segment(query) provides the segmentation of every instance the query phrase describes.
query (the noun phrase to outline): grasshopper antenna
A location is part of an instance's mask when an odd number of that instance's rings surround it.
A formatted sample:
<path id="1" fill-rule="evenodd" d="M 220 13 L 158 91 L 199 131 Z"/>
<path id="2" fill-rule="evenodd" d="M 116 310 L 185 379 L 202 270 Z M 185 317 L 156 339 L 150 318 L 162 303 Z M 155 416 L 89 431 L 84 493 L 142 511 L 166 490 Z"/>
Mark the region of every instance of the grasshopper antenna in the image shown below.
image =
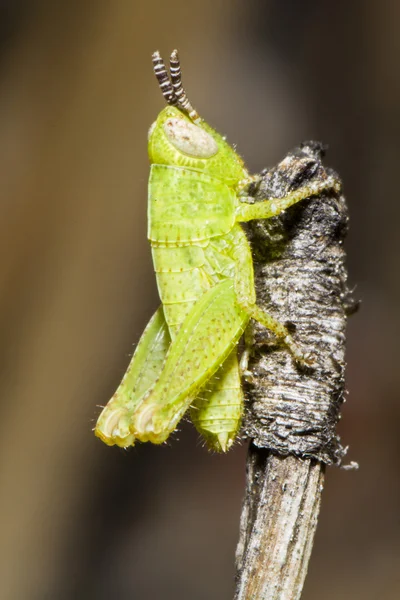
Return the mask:
<path id="1" fill-rule="evenodd" d="M 182 75 L 180 61 L 177 49 L 172 51 L 170 59 L 170 70 L 171 80 L 175 95 L 177 99 L 178 106 L 189 115 L 189 117 L 194 121 L 199 121 L 199 116 L 196 110 L 192 106 L 182 85 Z"/>
<path id="2" fill-rule="evenodd" d="M 182 85 L 182 72 L 178 52 L 176 49 L 172 51 L 170 58 L 170 74 L 167 70 L 159 52 L 157 50 L 153 55 L 153 68 L 161 90 L 168 104 L 176 106 L 188 115 L 192 121 L 196 122 L 200 120 L 198 113 L 192 106 Z"/>
<path id="3" fill-rule="evenodd" d="M 178 101 L 171 83 L 167 70 L 158 50 L 152 54 L 153 68 L 154 72 L 159 84 L 159 86 L 167 103 L 170 105 L 176 105 Z"/>

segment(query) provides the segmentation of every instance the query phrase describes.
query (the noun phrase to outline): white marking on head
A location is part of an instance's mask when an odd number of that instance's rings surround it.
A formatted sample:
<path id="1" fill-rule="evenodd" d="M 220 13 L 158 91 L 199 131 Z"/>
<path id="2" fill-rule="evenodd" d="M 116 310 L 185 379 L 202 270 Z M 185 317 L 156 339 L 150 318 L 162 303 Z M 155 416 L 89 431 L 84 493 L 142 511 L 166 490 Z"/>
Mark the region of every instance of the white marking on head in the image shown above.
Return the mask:
<path id="1" fill-rule="evenodd" d="M 218 145 L 212 136 L 200 127 L 184 119 L 178 118 L 169 118 L 164 125 L 164 131 L 170 143 L 178 150 L 185 155 L 196 158 L 209 158 L 215 155 L 218 151 Z"/>

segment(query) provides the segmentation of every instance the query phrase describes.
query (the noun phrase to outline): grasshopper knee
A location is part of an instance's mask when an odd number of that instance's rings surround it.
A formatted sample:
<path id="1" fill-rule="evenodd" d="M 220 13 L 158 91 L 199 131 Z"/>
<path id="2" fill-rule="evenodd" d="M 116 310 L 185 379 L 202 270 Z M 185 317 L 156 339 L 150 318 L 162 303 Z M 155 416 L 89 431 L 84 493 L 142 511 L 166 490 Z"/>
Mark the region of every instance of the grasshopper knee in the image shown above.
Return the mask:
<path id="1" fill-rule="evenodd" d="M 129 427 L 130 416 L 127 409 L 123 407 L 114 407 L 110 406 L 105 408 L 101 414 L 95 429 L 95 435 L 101 439 L 105 443 L 110 446 L 115 445 L 125 448 L 134 445 L 135 436 L 130 432 Z"/>

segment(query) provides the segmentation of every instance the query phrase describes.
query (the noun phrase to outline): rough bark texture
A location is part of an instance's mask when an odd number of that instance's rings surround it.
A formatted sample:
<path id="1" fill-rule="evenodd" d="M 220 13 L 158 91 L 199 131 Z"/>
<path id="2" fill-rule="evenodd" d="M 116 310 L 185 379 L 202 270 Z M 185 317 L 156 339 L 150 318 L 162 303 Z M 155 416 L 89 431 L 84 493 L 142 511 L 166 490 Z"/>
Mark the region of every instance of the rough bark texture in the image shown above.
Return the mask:
<path id="1" fill-rule="evenodd" d="M 299 367 L 290 354 L 267 330 L 255 324 L 253 334 L 254 352 L 249 364 L 250 376 L 245 384 L 248 402 L 243 434 L 251 440 L 247 468 L 247 488 L 241 520 L 240 537 L 236 556 L 238 573 L 236 600 L 294 600 L 300 597 L 306 573 L 318 517 L 325 464 L 340 464 L 345 452 L 336 433 L 340 407 L 344 399 L 345 339 L 346 315 L 356 308 L 348 292 L 343 241 L 348 229 L 348 215 L 344 196 L 328 193 L 322 196 L 305 200 L 275 219 L 250 224 L 246 229 L 253 247 L 258 304 L 288 326 L 297 342 L 312 358 L 312 367 Z M 319 143 L 308 142 L 287 155 L 274 169 L 264 172 L 261 182 L 254 191 L 255 201 L 267 197 L 281 197 L 310 179 L 327 177 L 327 173 L 321 161 L 322 147 Z"/>

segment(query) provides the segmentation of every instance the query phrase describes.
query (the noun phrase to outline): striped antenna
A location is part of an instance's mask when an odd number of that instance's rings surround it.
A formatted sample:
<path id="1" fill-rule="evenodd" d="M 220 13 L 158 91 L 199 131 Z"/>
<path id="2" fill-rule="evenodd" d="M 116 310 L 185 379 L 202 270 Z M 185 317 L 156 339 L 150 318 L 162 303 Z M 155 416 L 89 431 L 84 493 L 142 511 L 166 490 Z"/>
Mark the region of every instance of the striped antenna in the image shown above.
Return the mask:
<path id="1" fill-rule="evenodd" d="M 152 54 L 153 69 L 159 84 L 159 86 L 167 103 L 171 105 L 177 105 L 177 100 L 169 76 L 164 63 L 158 50 Z"/>
<path id="2" fill-rule="evenodd" d="M 186 112 L 193 121 L 199 120 L 199 116 L 197 112 L 190 103 L 182 84 L 182 74 L 178 52 L 176 49 L 172 51 L 170 59 L 170 72 L 171 80 L 174 92 L 177 99 L 177 104 L 182 110 Z"/>
<path id="3" fill-rule="evenodd" d="M 199 121 L 200 118 L 197 112 L 193 107 L 188 99 L 185 91 L 182 85 L 182 76 L 180 62 L 177 49 L 172 51 L 170 59 L 170 74 L 167 70 L 159 52 L 157 50 L 152 56 L 154 72 L 157 78 L 161 90 L 167 103 L 176 106 L 188 115 L 194 121 Z"/>

